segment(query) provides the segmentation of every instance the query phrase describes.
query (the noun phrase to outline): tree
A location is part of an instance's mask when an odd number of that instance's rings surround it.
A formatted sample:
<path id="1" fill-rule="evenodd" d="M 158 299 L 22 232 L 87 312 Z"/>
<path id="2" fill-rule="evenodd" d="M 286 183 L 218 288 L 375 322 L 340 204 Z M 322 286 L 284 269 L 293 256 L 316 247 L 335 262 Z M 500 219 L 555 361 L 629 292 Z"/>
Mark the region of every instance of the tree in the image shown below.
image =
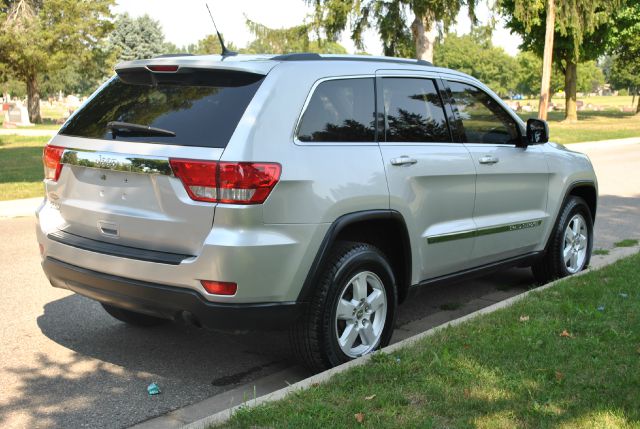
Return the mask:
<path id="1" fill-rule="evenodd" d="M 587 61 L 589 62 L 579 63 L 577 71 L 577 91 L 586 94 L 596 92 L 605 82 L 605 77 L 602 70 L 595 61 Z"/>
<path id="2" fill-rule="evenodd" d="M 220 42 L 216 34 L 211 34 L 200 40 L 195 44 L 190 45 L 186 47 L 185 51 L 189 53 L 201 55 L 210 54 L 218 54 L 218 55 L 222 53 Z M 228 50 L 235 52 L 238 52 L 238 48 L 234 44 L 233 42 L 225 40 L 223 35 L 223 39 Z"/>
<path id="3" fill-rule="evenodd" d="M 613 55 L 613 63 L 611 69 L 612 73 L 612 77 L 618 85 L 622 84 L 628 87 L 634 87 L 636 95 L 640 86 L 640 0 L 630 0 L 625 8 L 621 8 L 618 12 L 615 17 L 616 26 L 612 29 L 607 45 L 608 52 Z M 640 97 L 638 97 L 638 102 L 635 113 L 640 114 Z"/>
<path id="4" fill-rule="evenodd" d="M 164 35 L 160 23 L 147 15 L 146 14 L 140 17 L 132 18 L 127 12 L 118 16 L 115 21 L 113 31 L 109 34 L 108 43 L 110 50 L 116 52 L 117 61 L 128 61 L 138 59 L 151 58 L 165 53 L 166 46 L 164 40 Z"/>
<path id="5" fill-rule="evenodd" d="M 555 0 L 548 0 L 546 12 L 547 16 L 545 22 L 545 37 L 543 55 L 543 59 L 540 96 L 539 100 L 538 119 L 546 120 L 548 115 L 548 108 L 550 103 L 551 95 L 550 91 L 551 77 L 553 66 L 553 52 L 554 44 L 555 22 L 556 11 Z"/>
<path id="6" fill-rule="evenodd" d="M 310 52 L 336 54 L 346 54 L 347 52 L 343 46 L 333 41 L 311 40 L 309 35 L 312 31 L 312 25 L 304 24 L 289 28 L 275 29 L 270 28 L 262 24 L 246 19 L 246 24 L 249 30 L 254 35 L 254 40 L 250 42 L 246 49 L 240 51 L 244 53 L 273 53 Z"/>
<path id="7" fill-rule="evenodd" d="M 445 38 L 436 45 L 434 58 L 436 63 L 440 66 L 455 69 L 471 75 L 482 81 L 499 95 L 505 97 L 514 92 L 517 84 L 516 78 L 518 69 L 516 59 L 507 54 L 503 49 L 492 45 L 490 33 L 482 33 L 482 29 L 477 29 L 468 35 L 458 36 L 454 34 L 447 34 Z"/>
<path id="8" fill-rule="evenodd" d="M 468 6 L 470 19 L 475 23 L 475 6 L 478 0 L 304 0 L 315 7 L 315 25 L 326 33 L 327 38 L 336 41 L 339 35 L 350 23 L 352 29 L 351 38 L 360 50 L 364 49 L 363 38 L 364 31 L 375 26 L 382 42 L 384 54 L 392 56 L 414 57 L 428 61 L 432 61 L 437 32 L 437 25 L 441 24 L 446 31 L 455 20 L 462 7 Z M 410 11 L 414 16 L 411 26 L 407 25 Z"/>
<path id="9" fill-rule="evenodd" d="M 0 61 L 6 65 L 12 75 L 25 83 L 27 90 L 29 119 L 35 123 L 41 123 L 40 106 L 40 77 L 49 70 L 59 70 L 70 64 L 78 64 L 87 70 L 101 69 L 104 65 L 105 51 L 101 41 L 111 28 L 111 17 L 110 8 L 113 4 L 113 0 L 0 0 Z"/>
<path id="10" fill-rule="evenodd" d="M 620 4 L 622 0 L 592 0 L 588 1 L 557 0 L 553 52 L 554 64 L 561 69 L 565 77 L 566 108 L 565 119 L 569 121 L 577 121 L 576 95 L 577 91 L 577 66 L 579 62 L 594 60 L 604 53 L 608 34 L 614 26 L 613 13 Z M 500 0 L 499 9 L 506 18 L 506 26 L 521 36 L 523 40 L 521 48 L 542 56 L 545 44 L 545 32 L 546 10 L 540 0 Z"/>
<path id="11" fill-rule="evenodd" d="M 520 51 L 516 57 L 517 68 L 515 72 L 516 80 L 516 92 L 520 94 L 524 94 L 532 97 L 540 94 L 540 85 L 542 81 L 542 60 L 538 56 L 531 52 L 525 51 Z M 549 95 L 551 96 L 564 88 L 564 76 L 558 67 L 551 68 L 551 79 L 549 87 Z"/>

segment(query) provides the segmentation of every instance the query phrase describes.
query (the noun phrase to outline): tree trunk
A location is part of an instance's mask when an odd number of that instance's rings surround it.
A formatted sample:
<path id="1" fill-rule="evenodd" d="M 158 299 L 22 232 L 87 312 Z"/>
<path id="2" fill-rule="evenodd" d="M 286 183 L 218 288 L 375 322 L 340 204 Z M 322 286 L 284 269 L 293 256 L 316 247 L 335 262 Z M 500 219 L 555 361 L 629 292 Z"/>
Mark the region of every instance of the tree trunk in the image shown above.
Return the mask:
<path id="1" fill-rule="evenodd" d="M 547 9 L 547 14 L 545 38 L 545 44 L 543 58 L 543 69 L 538 114 L 538 119 L 547 120 L 549 103 L 551 98 L 550 89 L 550 85 L 552 70 L 552 64 L 555 24 L 555 4 L 554 0 L 548 0 Z"/>
<path id="2" fill-rule="evenodd" d="M 577 114 L 577 106 L 576 102 L 577 92 L 577 65 L 572 59 L 567 61 L 565 76 L 565 98 L 566 102 L 565 111 L 565 121 L 570 122 L 577 122 L 578 119 Z"/>
<path id="3" fill-rule="evenodd" d="M 638 95 L 637 99 L 636 115 L 640 114 L 640 95 Z M 637 90 L 636 91 L 637 93 Z"/>
<path id="4" fill-rule="evenodd" d="M 416 54 L 416 58 L 419 60 L 424 60 L 433 63 L 434 47 L 437 35 L 437 31 L 435 19 L 430 16 L 420 17 L 416 16 L 411 26 L 413 37 L 415 42 Z"/>
<path id="5" fill-rule="evenodd" d="M 26 78 L 27 89 L 27 93 L 28 99 L 27 106 L 29 117 L 30 122 L 37 124 L 42 123 L 40 111 L 40 97 L 38 85 L 37 75 L 32 75 Z"/>

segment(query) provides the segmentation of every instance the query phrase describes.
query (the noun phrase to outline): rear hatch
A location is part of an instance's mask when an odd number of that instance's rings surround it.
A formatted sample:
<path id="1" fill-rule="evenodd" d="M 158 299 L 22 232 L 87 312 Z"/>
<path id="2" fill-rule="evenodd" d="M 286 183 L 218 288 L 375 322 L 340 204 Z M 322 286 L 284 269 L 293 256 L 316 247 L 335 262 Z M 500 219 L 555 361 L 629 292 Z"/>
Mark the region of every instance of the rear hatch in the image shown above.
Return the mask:
<path id="1" fill-rule="evenodd" d="M 86 104 L 71 117 L 49 144 L 54 157 L 58 154 L 62 167 L 57 178 L 45 180 L 48 199 L 59 209 L 61 217 L 59 228 L 72 241 L 82 238 L 123 246 L 189 255 L 197 255 L 212 226 L 216 203 L 195 200 L 171 168 L 174 159 L 218 161 L 264 77 L 264 74 L 236 70 L 167 65 L 166 61 L 157 66 L 132 63 L 132 67 L 120 67 L 117 74 L 90 98 Z"/>

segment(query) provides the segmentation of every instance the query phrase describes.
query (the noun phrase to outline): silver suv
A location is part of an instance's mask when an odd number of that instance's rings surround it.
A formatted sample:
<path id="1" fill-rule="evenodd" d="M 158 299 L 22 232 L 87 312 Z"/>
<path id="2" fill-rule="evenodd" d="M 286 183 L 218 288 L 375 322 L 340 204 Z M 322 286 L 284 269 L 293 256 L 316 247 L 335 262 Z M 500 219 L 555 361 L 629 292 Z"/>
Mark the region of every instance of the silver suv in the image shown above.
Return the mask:
<path id="1" fill-rule="evenodd" d="M 124 322 L 148 326 L 174 319 L 221 330 L 289 328 L 294 351 L 309 368 L 321 371 L 389 344 L 398 306 L 416 288 L 511 266 L 530 266 L 540 283 L 577 272 L 589 265 L 597 200 L 596 178 L 588 157 L 548 141 L 547 123 L 532 119 L 526 124 L 482 83 L 467 75 L 421 61 L 374 57 L 291 54 L 276 56 L 193 56 L 165 57 L 119 64 L 113 76 L 68 120 L 44 150 L 46 198 L 38 212 L 37 238 L 42 252 L 42 266 L 52 285 L 98 300 L 109 314 Z"/>

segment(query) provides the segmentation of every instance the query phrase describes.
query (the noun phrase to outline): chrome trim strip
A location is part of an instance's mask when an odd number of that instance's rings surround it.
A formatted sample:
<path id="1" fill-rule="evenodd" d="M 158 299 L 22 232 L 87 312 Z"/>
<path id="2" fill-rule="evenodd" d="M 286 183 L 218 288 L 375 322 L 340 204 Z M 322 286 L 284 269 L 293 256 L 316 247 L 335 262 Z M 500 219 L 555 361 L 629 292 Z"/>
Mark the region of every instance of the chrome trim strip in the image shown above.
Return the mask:
<path id="1" fill-rule="evenodd" d="M 522 222 L 497 226 L 487 227 L 459 232 L 431 236 L 427 237 L 428 244 L 433 244 L 468 238 L 478 237 L 487 235 L 520 230 L 537 227 L 543 224 L 543 218 L 530 221 Z"/>
<path id="2" fill-rule="evenodd" d="M 61 159 L 61 164 L 74 165 L 89 168 L 128 172 L 132 173 L 173 176 L 173 172 L 170 165 L 168 158 L 164 157 L 142 155 L 132 155 L 109 152 L 104 152 L 70 149 L 65 149 Z"/>

